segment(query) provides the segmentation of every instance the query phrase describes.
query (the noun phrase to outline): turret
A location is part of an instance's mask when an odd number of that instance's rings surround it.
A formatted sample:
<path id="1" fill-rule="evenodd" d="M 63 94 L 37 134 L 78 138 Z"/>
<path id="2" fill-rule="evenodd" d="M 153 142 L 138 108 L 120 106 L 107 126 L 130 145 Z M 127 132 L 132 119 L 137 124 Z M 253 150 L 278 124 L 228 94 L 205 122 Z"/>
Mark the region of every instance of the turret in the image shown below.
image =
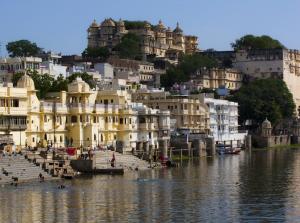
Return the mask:
<path id="1" fill-rule="evenodd" d="M 272 126 L 270 121 L 266 118 L 262 124 L 261 131 L 262 131 L 261 134 L 263 137 L 267 137 L 272 135 Z"/>

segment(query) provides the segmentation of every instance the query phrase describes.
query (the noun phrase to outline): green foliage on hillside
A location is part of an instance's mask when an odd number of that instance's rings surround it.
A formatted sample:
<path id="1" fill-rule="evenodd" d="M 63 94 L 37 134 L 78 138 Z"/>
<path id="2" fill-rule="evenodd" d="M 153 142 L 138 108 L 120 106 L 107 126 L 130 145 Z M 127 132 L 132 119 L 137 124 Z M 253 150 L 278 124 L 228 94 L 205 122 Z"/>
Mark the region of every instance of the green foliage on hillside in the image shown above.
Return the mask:
<path id="1" fill-rule="evenodd" d="M 110 52 L 108 48 L 106 47 L 98 47 L 96 48 L 86 48 L 82 53 L 82 57 L 87 58 L 100 59 L 104 61 L 110 56 Z"/>
<path id="2" fill-rule="evenodd" d="M 141 43 L 141 38 L 135 34 L 133 33 L 128 33 L 122 37 L 121 43 L 118 44 L 114 49 L 114 51 L 118 51 L 120 57 L 123 58 L 128 59 L 132 59 L 141 60 L 142 58 L 142 54 L 140 45 Z"/>
<path id="3" fill-rule="evenodd" d="M 37 44 L 28 40 L 20 40 L 16 41 L 10 42 L 6 45 L 7 52 L 8 52 L 10 57 L 20 57 L 35 56 L 41 52 L 42 50 L 41 48 L 37 46 Z"/>
<path id="4" fill-rule="evenodd" d="M 227 99 L 239 102 L 239 118 L 241 123 L 244 123 L 245 121 L 250 119 L 255 121 L 260 124 L 266 117 L 274 124 L 278 123 L 281 119 L 290 118 L 293 116 L 295 110 L 295 106 L 292 95 L 288 89 L 284 81 L 277 79 L 269 79 L 264 79 L 256 80 L 247 84 L 242 86 L 239 91 L 232 96 Z"/>
<path id="5" fill-rule="evenodd" d="M 163 87 L 169 88 L 175 83 L 185 82 L 186 81 L 190 80 L 190 76 L 198 69 L 206 67 L 207 68 L 212 68 L 216 66 L 217 66 L 217 61 L 214 59 L 207 56 L 204 56 L 195 54 L 193 55 L 184 55 L 182 59 L 178 66 L 172 66 L 167 70 L 166 74 L 161 76 L 161 83 Z"/>
<path id="6" fill-rule="evenodd" d="M 259 36 L 250 35 L 246 35 L 236 40 L 235 42 L 231 43 L 232 48 L 236 51 L 236 50 L 240 50 L 259 49 L 281 49 L 286 47 L 279 41 L 269 36 L 265 35 Z"/>
<path id="7" fill-rule="evenodd" d="M 145 21 L 132 21 L 124 20 L 125 27 L 127 30 L 138 29 L 143 29 L 145 26 L 147 22 Z"/>

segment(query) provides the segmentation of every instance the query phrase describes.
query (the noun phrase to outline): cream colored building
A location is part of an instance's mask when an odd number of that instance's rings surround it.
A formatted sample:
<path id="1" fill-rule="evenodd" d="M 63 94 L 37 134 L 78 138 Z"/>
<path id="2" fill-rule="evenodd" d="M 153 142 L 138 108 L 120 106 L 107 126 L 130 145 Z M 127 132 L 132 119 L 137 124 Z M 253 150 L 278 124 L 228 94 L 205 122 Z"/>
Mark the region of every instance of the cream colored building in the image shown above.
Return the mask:
<path id="1" fill-rule="evenodd" d="M 225 87 L 230 90 L 238 90 L 242 85 L 242 83 L 244 75 L 239 71 L 235 69 L 223 68 L 214 68 L 210 69 L 203 69 L 196 71 L 196 72 L 193 76 L 193 82 L 195 83 L 202 88 L 211 89 L 217 89 L 221 87 Z"/>
<path id="2" fill-rule="evenodd" d="M 31 71 L 35 70 L 39 72 L 40 73 L 41 72 L 41 68 L 40 68 L 42 61 L 42 59 L 37 57 L 16 57 L 12 58 L 8 57 L 9 58 L 0 58 L 0 81 L 3 82 L 10 82 L 13 74 L 19 72 L 23 72 L 26 70 L 31 70 Z"/>
<path id="3" fill-rule="evenodd" d="M 138 28 L 126 29 L 124 21 L 120 20 L 119 21 L 115 21 L 110 18 L 105 20 L 99 25 L 95 20 L 88 29 L 88 47 L 94 48 L 97 47 L 107 47 L 111 49 L 119 43 L 120 43 L 123 36 L 128 33 L 134 33 L 142 38 L 142 46 L 141 46 L 144 56 L 149 55 L 154 55 L 157 57 L 166 57 L 171 50 L 177 57 L 178 59 L 178 54 L 183 53 L 191 54 L 197 51 L 198 39 L 196 36 L 186 35 L 183 34 L 183 30 L 180 28 L 178 23 L 174 30 L 165 27 L 161 20 L 160 20 L 158 24 L 154 26 L 152 26 L 147 22 L 144 23 L 144 27 Z"/>
<path id="4" fill-rule="evenodd" d="M 233 62 L 233 67 L 239 70 L 245 74 L 253 78 L 278 78 L 283 80 L 292 94 L 298 111 L 299 111 L 300 107 L 300 53 L 298 50 L 278 49 L 263 49 L 259 50 L 247 50 L 249 51 L 242 50 L 235 52 L 235 58 Z"/>
<path id="5" fill-rule="evenodd" d="M 166 92 L 158 90 L 141 90 L 133 93 L 133 100 L 144 104 L 154 109 L 159 109 L 163 111 L 170 111 L 171 120 L 174 124 L 174 130 L 181 129 L 189 129 L 190 133 L 201 133 L 205 134 L 209 133 L 209 114 L 207 106 L 198 98 L 192 98 L 188 96 L 175 95 L 175 96 L 170 95 Z"/>
<path id="6" fill-rule="evenodd" d="M 137 106 L 136 103 L 132 103 L 131 96 L 127 90 L 110 90 L 92 91 L 87 84 L 79 78 L 67 86 L 69 90 L 51 94 L 49 99 L 41 102 L 37 97 L 33 80 L 26 74 L 19 80 L 16 89 L 10 83 L 5 87 L 0 87 L 0 109 L 4 117 L 0 121 L 0 134 L 3 136 L 9 134 L 12 136 L 14 143 L 33 147 L 51 145 L 57 147 L 71 146 L 80 147 L 94 147 L 98 145 L 106 146 L 111 145 L 122 151 L 131 151 L 136 149 L 137 145 L 142 143 L 144 148 L 149 148 L 158 149 L 159 140 L 167 140 L 170 132 L 170 117 L 169 112 L 162 112 L 156 109 L 152 109 L 142 105 Z"/>

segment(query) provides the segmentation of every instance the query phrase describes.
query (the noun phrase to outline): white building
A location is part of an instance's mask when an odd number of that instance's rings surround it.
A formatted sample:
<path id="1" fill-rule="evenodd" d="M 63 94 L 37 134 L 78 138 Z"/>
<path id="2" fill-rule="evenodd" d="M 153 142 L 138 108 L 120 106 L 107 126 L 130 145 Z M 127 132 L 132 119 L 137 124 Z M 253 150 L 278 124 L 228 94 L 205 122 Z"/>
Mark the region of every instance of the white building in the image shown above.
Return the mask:
<path id="1" fill-rule="evenodd" d="M 210 136 L 215 138 L 216 143 L 223 143 L 221 144 L 227 143 L 227 144 L 232 142 L 233 145 L 239 145 L 244 142 L 247 133 L 240 133 L 238 130 L 238 103 L 232 102 L 226 100 L 216 99 L 205 96 L 203 96 L 204 103 L 207 105 L 209 111 L 210 123 Z"/>
<path id="2" fill-rule="evenodd" d="M 26 69 L 27 70 L 35 70 L 39 72 L 40 72 L 40 68 L 42 61 L 42 59 L 37 57 L 16 57 L 12 58 L 0 58 L 0 82 L 10 82 L 12 77 L 14 73 L 22 72 Z"/>
<path id="3" fill-rule="evenodd" d="M 100 76 L 101 74 L 102 79 L 113 79 L 114 77 L 114 70 L 113 66 L 108 63 L 95 63 L 94 66 L 94 70 L 98 72 L 99 72 Z"/>

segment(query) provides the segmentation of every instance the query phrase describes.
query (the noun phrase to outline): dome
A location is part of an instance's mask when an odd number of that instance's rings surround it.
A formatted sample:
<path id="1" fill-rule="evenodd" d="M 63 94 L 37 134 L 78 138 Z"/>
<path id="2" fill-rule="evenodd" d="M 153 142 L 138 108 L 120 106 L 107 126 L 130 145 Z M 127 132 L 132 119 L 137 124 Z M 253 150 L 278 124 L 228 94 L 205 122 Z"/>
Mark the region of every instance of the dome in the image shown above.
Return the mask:
<path id="1" fill-rule="evenodd" d="M 121 19 L 119 19 L 119 21 L 117 23 L 118 26 L 125 26 L 125 24 L 123 20 Z"/>
<path id="2" fill-rule="evenodd" d="M 157 26 L 155 27 L 159 30 L 165 30 L 165 26 L 163 24 L 161 20 L 159 20 L 159 22 Z"/>
<path id="3" fill-rule="evenodd" d="M 109 19 L 105 19 L 102 23 L 101 26 L 104 27 L 115 27 L 115 23 L 110 17 Z"/>
<path id="4" fill-rule="evenodd" d="M 176 33 L 183 33 L 183 31 L 179 26 L 179 24 L 178 21 L 176 27 L 173 32 Z"/>
<path id="5" fill-rule="evenodd" d="M 68 91 L 71 92 L 89 92 L 90 90 L 90 88 L 88 84 L 79 77 L 78 76 L 75 80 L 68 85 Z"/>
<path id="6" fill-rule="evenodd" d="M 26 74 L 22 76 L 17 83 L 17 87 L 20 88 L 28 88 L 26 89 L 32 91 L 36 89 L 35 88 L 34 82 L 31 77 Z"/>
<path id="7" fill-rule="evenodd" d="M 262 128 L 272 128 L 271 122 L 266 118 L 262 124 Z"/>
<path id="8" fill-rule="evenodd" d="M 96 21 L 95 18 L 90 26 L 92 28 L 98 28 L 99 26 Z"/>
<path id="9" fill-rule="evenodd" d="M 144 28 L 149 29 L 151 29 L 151 25 L 147 22 L 145 22 Z"/>

